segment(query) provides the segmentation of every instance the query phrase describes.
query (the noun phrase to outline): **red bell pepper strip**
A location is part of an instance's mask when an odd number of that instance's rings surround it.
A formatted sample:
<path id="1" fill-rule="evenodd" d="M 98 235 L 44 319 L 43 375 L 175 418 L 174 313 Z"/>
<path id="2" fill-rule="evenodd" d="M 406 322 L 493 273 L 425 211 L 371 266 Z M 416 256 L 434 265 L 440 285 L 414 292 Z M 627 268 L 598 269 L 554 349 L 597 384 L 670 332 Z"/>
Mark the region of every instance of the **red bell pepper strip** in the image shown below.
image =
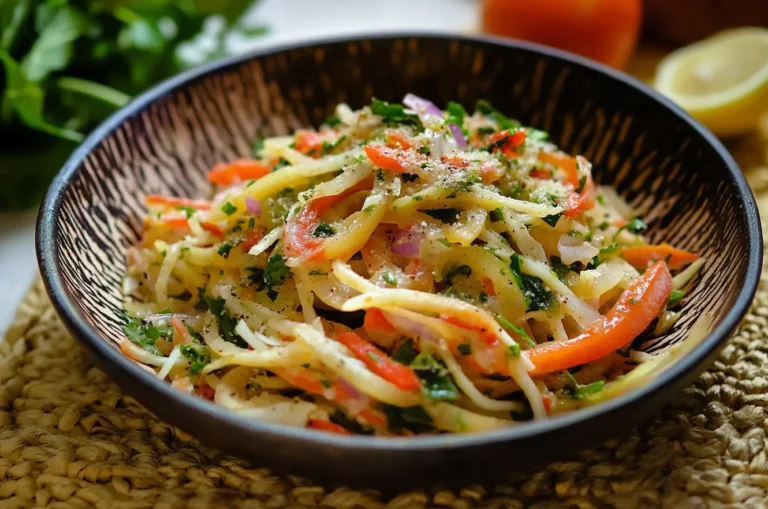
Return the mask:
<path id="1" fill-rule="evenodd" d="M 372 179 L 366 179 L 337 195 L 327 196 L 316 198 L 307 203 L 302 210 L 285 224 L 284 237 L 285 249 L 289 256 L 304 256 L 309 260 L 323 260 L 323 239 L 311 236 L 314 229 L 319 223 L 321 216 L 333 206 L 348 196 L 358 191 L 372 188 Z"/>
<path id="2" fill-rule="evenodd" d="M 505 130 L 494 134 L 486 141 L 489 146 L 500 142 L 506 139 L 501 146 L 500 149 L 503 154 L 511 158 L 519 157 L 519 154 L 514 150 L 524 143 L 526 139 L 526 135 L 525 131 L 520 130 L 513 132 L 509 130 Z M 499 149 L 494 147 L 490 150 L 494 152 Z"/>
<path id="3" fill-rule="evenodd" d="M 315 152 L 319 152 L 322 147 L 323 138 L 318 133 L 311 131 L 302 130 L 297 132 L 295 142 L 295 150 L 305 154 L 305 155 L 309 155 Z"/>
<path id="4" fill-rule="evenodd" d="M 144 202 L 148 205 L 156 205 L 175 208 L 180 207 L 188 207 L 200 210 L 211 210 L 211 203 L 204 200 L 197 200 L 185 198 L 156 195 L 147 195 Z"/>
<path id="5" fill-rule="evenodd" d="M 386 135 L 386 143 L 387 147 L 394 149 L 398 148 L 402 149 L 407 150 L 414 148 L 413 142 L 404 135 L 397 131 L 388 131 Z"/>
<path id="6" fill-rule="evenodd" d="M 393 333 L 397 331 L 395 327 L 389 322 L 381 310 L 375 308 L 371 308 L 366 311 L 363 327 L 368 334 L 388 333 Z"/>
<path id="7" fill-rule="evenodd" d="M 577 167 L 576 159 L 569 156 L 548 152 L 540 152 L 537 158 L 541 161 L 559 167 L 565 173 L 564 183 L 571 184 L 575 190 L 579 187 L 579 173 Z"/>
<path id="8" fill-rule="evenodd" d="M 255 228 L 249 232 L 244 241 L 240 245 L 244 252 L 248 252 L 254 246 L 263 238 L 265 234 L 264 230 L 259 228 Z"/>
<path id="9" fill-rule="evenodd" d="M 332 422 L 324 420 L 314 419 L 310 419 L 307 427 L 314 429 L 328 432 L 338 434 L 347 435 L 351 435 L 352 432 L 341 426 Z"/>
<path id="10" fill-rule="evenodd" d="M 172 228 L 188 228 L 189 224 L 187 218 L 179 216 L 175 216 L 171 217 L 165 217 L 161 219 L 160 223 L 165 226 Z M 202 222 L 201 227 L 213 235 L 219 238 L 224 238 L 224 232 L 221 228 L 214 224 L 209 222 Z"/>
<path id="11" fill-rule="evenodd" d="M 566 369 L 602 358 L 627 344 L 644 331 L 659 314 L 667 301 L 672 288 L 672 278 L 664 262 L 656 262 L 624 292 L 611 310 L 602 318 L 575 337 L 564 341 L 544 343 L 532 349 L 523 352 L 535 366 L 530 375 L 541 375 Z"/>
<path id="12" fill-rule="evenodd" d="M 416 391 L 421 387 L 421 383 L 414 370 L 393 360 L 372 344 L 364 340 L 359 336 L 353 332 L 344 332 L 337 335 L 336 340 L 344 345 L 373 372 L 399 388 L 406 391 Z"/>
<path id="13" fill-rule="evenodd" d="M 632 265 L 638 268 L 644 269 L 649 263 L 661 260 L 665 260 L 670 269 L 674 270 L 678 269 L 687 264 L 697 260 L 700 256 L 697 254 L 675 248 L 666 242 L 659 245 L 645 245 L 629 247 L 622 250 L 622 256 Z"/>
<path id="14" fill-rule="evenodd" d="M 386 147 L 381 145 L 374 145 L 370 144 L 362 148 L 373 164 L 383 169 L 397 173 L 404 173 L 408 171 L 402 162 L 403 156 L 403 151 Z"/>
<path id="15" fill-rule="evenodd" d="M 244 159 L 240 159 L 229 163 L 221 163 L 216 165 L 208 174 L 208 180 L 212 183 L 223 186 L 230 185 L 238 181 L 254 180 L 262 177 L 270 173 L 270 168 L 265 164 L 255 160 Z"/>

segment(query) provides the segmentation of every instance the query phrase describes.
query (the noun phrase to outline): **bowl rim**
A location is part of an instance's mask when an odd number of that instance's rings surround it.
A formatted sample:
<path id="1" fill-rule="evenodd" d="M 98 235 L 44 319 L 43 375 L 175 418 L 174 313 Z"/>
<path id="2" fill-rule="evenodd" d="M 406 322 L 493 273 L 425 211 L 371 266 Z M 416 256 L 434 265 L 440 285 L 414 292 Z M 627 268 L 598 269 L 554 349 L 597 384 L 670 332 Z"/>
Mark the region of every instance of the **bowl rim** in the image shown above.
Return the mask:
<path id="1" fill-rule="evenodd" d="M 609 415 L 659 394 L 674 380 L 689 375 L 726 340 L 747 312 L 756 292 L 762 267 L 762 233 L 756 201 L 737 163 L 718 139 L 677 105 L 641 81 L 622 72 L 575 54 L 530 42 L 485 35 L 469 35 L 430 31 L 391 31 L 371 34 L 356 33 L 284 43 L 248 51 L 199 66 L 167 79 L 139 95 L 100 124 L 71 155 L 53 181 L 41 206 L 36 227 L 36 249 L 39 267 L 46 290 L 57 313 L 82 346 L 102 365 L 119 371 L 121 376 L 148 392 L 156 393 L 163 398 L 174 398 L 189 411 L 204 413 L 242 432 L 257 433 L 272 439 L 298 441 L 360 452 L 392 451 L 419 451 L 457 449 L 521 440 L 575 426 L 583 422 Z M 712 147 L 726 166 L 742 204 L 742 214 L 746 221 L 748 252 L 744 282 L 733 305 L 718 325 L 693 350 L 670 366 L 648 384 L 600 404 L 550 418 L 482 433 L 417 436 L 406 440 L 364 436 L 344 436 L 313 430 L 247 420 L 226 409 L 176 389 L 147 372 L 126 357 L 92 327 L 67 294 L 61 272 L 56 262 L 55 225 L 65 191 L 85 158 L 107 137 L 127 120 L 154 102 L 194 82 L 240 66 L 252 60 L 290 50 L 364 41 L 395 40 L 399 39 L 440 40 L 496 45 L 537 54 L 548 59 L 563 60 L 609 77 L 661 104 L 673 113 Z"/>

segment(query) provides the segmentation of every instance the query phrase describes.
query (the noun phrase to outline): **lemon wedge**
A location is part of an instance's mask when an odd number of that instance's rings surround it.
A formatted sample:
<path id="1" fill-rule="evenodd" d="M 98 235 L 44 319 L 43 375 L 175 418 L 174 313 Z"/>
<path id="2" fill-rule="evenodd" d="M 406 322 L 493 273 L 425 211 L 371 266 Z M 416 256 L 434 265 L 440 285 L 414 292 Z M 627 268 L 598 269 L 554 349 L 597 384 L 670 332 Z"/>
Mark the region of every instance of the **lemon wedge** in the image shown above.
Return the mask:
<path id="1" fill-rule="evenodd" d="M 746 133 L 756 128 L 762 114 L 768 110 L 768 29 L 747 27 L 722 32 L 714 36 L 675 51 L 660 61 L 656 72 L 655 87 L 682 107 L 698 120 L 719 136 L 731 136 Z"/>

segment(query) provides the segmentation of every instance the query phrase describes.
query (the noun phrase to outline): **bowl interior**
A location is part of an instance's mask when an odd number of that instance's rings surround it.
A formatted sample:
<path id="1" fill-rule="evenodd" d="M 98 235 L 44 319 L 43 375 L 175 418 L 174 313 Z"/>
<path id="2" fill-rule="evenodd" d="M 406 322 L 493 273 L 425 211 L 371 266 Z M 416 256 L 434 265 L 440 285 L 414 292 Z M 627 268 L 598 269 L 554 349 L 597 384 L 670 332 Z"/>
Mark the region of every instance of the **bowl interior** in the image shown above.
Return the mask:
<path id="1" fill-rule="evenodd" d="M 211 190 L 205 174 L 215 163 L 249 155 L 251 142 L 259 136 L 288 134 L 298 128 L 319 125 L 340 101 L 357 108 L 369 103 L 372 96 L 399 102 L 408 91 L 431 99 L 440 106 L 453 99 L 471 108 L 478 99 L 486 99 L 511 117 L 549 132 L 552 140 L 569 153 L 582 154 L 593 162 L 597 182 L 612 185 L 636 208 L 645 210 L 649 239 L 700 253 L 706 258 L 700 280 L 682 309 L 682 317 L 667 334 L 642 346 L 650 352 L 682 340 L 702 312 L 712 312 L 717 327 L 738 300 L 744 308 L 756 283 L 755 255 L 759 257 L 759 229 L 750 193 L 734 164 L 716 141 L 684 116 L 630 80 L 567 55 L 483 40 L 422 36 L 329 42 L 309 47 L 294 47 L 214 65 L 174 80 L 143 96 L 107 122 L 81 147 L 53 185 L 40 222 L 39 245 L 43 271 L 60 309 L 69 306 L 67 321 L 80 328 L 83 320 L 115 348 L 122 335 L 121 286 L 126 250 L 139 240 L 147 193 L 205 197 Z"/>

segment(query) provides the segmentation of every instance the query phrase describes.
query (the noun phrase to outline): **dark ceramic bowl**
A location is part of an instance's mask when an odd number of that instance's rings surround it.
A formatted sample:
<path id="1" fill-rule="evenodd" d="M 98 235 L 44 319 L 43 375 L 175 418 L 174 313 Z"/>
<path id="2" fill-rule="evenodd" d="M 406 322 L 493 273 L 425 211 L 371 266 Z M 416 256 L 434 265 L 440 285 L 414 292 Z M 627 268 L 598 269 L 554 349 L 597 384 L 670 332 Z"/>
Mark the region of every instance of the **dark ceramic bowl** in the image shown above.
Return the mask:
<path id="1" fill-rule="evenodd" d="M 630 427 L 655 413 L 711 363 L 747 310 L 758 283 L 762 256 L 761 228 L 754 199 L 736 163 L 716 139 L 681 110 L 644 85 L 620 73 L 569 54 L 529 44 L 468 37 L 404 35 L 326 41 L 259 52 L 214 63 L 169 80 L 139 97 L 104 123 L 78 148 L 54 182 L 40 213 L 37 234 L 37 252 L 45 283 L 58 313 L 83 346 L 112 378 L 153 412 L 209 444 L 274 469 L 342 483 L 385 487 L 492 480 L 514 469 L 561 457 Z M 430 98 L 440 106 L 452 99 L 471 106 L 478 98 L 488 99 L 505 113 L 550 132 L 553 140 L 568 152 L 582 154 L 594 162 L 597 181 L 612 184 L 635 206 L 648 207 L 649 238 L 701 253 L 707 258 L 700 282 L 683 307 L 683 318 L 663 337 L 644 347 L 652 352 L 681 340 L 702 312 L 715 313 L 713 332 L 693 351 L 641 389 L 595 407 L 486 434 L 433 436 L 404 439 L 341 436 L 248 421 L 201 399 L 177 391 L 122 355 L 116 345 L 121 336 L 121 286 L 126 250 L 140 238 L 144 196 L 151 193 L 201 197 L 210 192 L 205 173 L 214 163 L 247 155 L 251 141 L 259 135 L 283 135 L 302 127 L 319 125 L 339 101 L 361 108 L 374 96 L 397 102 L 409 91 Z"/>

